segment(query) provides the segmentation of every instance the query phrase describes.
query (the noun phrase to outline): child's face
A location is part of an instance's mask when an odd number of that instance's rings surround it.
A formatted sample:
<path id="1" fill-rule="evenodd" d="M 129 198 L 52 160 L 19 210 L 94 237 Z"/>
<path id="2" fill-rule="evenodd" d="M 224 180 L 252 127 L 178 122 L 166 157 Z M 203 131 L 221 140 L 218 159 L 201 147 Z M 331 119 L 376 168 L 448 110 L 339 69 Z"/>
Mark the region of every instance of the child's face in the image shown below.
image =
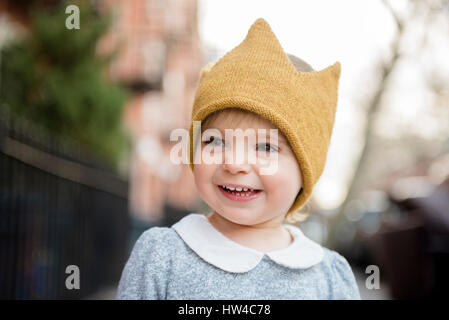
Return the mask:
<path id="1" fill-rule="evenodd" d="M 271 122 L 256 115 L 244 118 L 239 122 L 237 127 L 230 121 L 220 115 L 208 127 L 218 129 L 221 133 L 221 141 L 217 135 L 203 135 L 203 137 L 216 137 L 201 143 L 201 150 L 205 150 L 206 146 L 214 148 L 211 152 L 223 160 L 218 164 L 208 164 L 202 161 L 194 165 L 194 179 L 201 196 L 206 203 L 218 214 L 224 218 L 235 223 L 245 225 L 253 225 L 271 221 L 281 223 L 296 197 L 302 186 L 301 171 L 295 156 L 286 139 L 279 129 L 277 145 L 270 145 L 270 140 L 268 136 L 258 134 L 258 129 L 266 129 L 267 134 L 272 129 L 277 129 Z M 239 129 L 244 130 L 251 129 L 253 139 L 245 137 L 244 146 L 244 161 L 236 161 L 236 155 L 238 142 L 234 139 L 233 148 L 233 160 L 229 155 L 225 154 L 226 148 L 230 148 L 225 136 L 225 129 Z M 262 173 L 261 169 L 267 167 L 266 162 L 264 166 L 258 161 L 248 161 L 249 151 L 257 158 L 267 158 L 268 153 L 277 151 L 277 169 L 271 174 Z M 241 195 L 237 195 L 238 191 L 225 191 L 221 186 L 237 186 L 245 186 L 256 191 L 250 192 L 248 197 Z M 196 152 L 195 158 L 201 157 L 201 152 Z M 253 144 L 247 145 L 252 140 Z"/>

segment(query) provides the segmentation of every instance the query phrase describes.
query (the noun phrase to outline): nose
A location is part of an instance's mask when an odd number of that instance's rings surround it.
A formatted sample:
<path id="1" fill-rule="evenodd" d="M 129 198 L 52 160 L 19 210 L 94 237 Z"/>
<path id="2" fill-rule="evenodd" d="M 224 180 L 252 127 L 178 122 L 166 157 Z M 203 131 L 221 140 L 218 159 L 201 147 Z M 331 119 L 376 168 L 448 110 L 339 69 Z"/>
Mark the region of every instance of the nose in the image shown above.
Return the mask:
<path id="1" fill-rule="evenodd" d="M 226 164 L 223 164 L 223 169 L 227 171 L 232 174 L 244 173 L 248 173 L 250 171 L 250 167 L 248 163 L 238 164 L 232 163 L 228 164 L 224 163 Z"/>
<path id="2" fill-rule="evenodd" d="M 244 156 L 244 160 L 238 157 L 235 152 L 225 153 L 225 161 L 223 164 L 223 169 L 227 171 L 232 174 L 242 173 L 246 173 L 250 172 L 251 168 L 251 166 L 248 162 L 246 153 Z"/>

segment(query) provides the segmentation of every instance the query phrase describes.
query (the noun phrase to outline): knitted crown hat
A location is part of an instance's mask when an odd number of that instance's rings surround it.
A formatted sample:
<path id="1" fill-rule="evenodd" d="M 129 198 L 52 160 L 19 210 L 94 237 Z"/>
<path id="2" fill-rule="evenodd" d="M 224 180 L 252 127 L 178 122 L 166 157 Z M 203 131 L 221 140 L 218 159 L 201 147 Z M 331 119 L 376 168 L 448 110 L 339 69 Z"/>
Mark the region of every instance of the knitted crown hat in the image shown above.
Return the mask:
<path id="1" fill-rule="evenodd" d="M 240 108 L 257 114 L 270 121 L 279 128 L 289 142 L 299 164 L 303 178 L 302 190 L 289 210 L 286 217 L 291 221 L 296 221 L 292 217 L 306 202 L 311 195 L 314 186 L 322 174 L 325 164 L 336 112 L 340 71 L 339 61 L 321 71 L 305 72 L 297 71 L 280 44 L 268 23 L 260 17 L 251 26 L 245 39 L 236 47 L 227 53 L 213 65 L 209 64 L 202 70 L 194 100 L 190 130 L 190 168 L 194 171 L 193 156 L 194 140 L 193 121 L 202 121 L 213 112 L 228 108 Z"/>

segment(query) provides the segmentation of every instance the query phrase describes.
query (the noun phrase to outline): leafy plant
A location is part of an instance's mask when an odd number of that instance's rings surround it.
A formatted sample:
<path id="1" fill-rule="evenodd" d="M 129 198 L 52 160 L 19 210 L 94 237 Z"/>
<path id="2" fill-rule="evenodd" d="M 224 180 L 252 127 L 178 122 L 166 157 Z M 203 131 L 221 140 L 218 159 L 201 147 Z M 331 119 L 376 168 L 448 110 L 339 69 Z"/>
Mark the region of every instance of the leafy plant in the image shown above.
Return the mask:
<path id="1" fill-rule="evenodd" d="M 129 147 L 129 139 L 122 127 L 122 110 L 128 93 L 123 87 L 108 80 L 105 74 L 106 68 L 112 56 L 100 57 L 96 54 L 97 41 L 106 33 L 110 23 L 109 16 L 100 16 L 91 5 L 80 5 L 80 29 L 68 30 L 65 25 L 67 15 L 62 5 L 52 9 L 33 9 L 31 16 L 30 34 L 9 44 L 1 51 L 1 75 L 0 104 L 5 107 L 14 115 L 24 117 L 44 127 L 53 134 L 74 139 L 87 148 L 94 151 L 109 163 L 117 166 L 122 155 Z"/>

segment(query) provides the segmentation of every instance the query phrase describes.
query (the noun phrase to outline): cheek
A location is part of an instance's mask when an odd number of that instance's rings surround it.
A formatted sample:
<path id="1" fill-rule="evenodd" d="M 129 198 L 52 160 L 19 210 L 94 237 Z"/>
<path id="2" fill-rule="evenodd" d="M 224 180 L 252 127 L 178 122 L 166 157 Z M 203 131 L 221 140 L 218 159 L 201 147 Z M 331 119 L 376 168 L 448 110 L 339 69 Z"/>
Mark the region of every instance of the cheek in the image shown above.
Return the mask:
<path id="1" fill-rule="evenodd" d="M 197 188 L 201 194 L 205 193 L 210 187 L 212 183 L 212 179 L 213 173 L 214 172 L 213 165 L 201 164 L 195 164 L 193 173 L 195 182 Z"/>
<path id="2" fill-rule="evenodd" d="M 260 176 L 267 191 L 267 197 L 271 198 L 274 201 L 289 202 L 294 200 L 300 189 L 302 185 L 301 182 L 301 176 L 299 166 L 296 161 L 297 160 L 292 161 L 291 159 L 280 159 L 278 169 L 275 174 L 272 175 Z"/>

